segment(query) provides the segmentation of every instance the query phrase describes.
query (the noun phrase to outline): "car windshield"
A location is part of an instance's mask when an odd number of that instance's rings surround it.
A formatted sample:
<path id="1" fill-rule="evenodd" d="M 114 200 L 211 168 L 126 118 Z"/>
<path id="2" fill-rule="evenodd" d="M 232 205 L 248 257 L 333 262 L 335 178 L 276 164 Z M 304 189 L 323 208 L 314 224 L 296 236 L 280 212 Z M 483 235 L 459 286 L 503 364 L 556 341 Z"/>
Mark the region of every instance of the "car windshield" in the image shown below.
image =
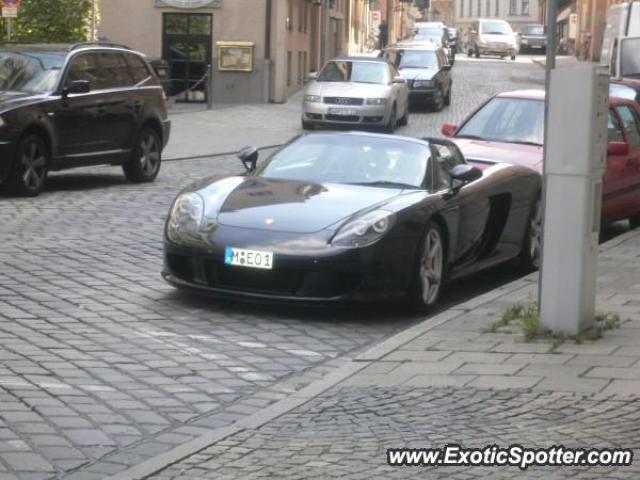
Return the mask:
<path id="1" fill-rule="evenodd" d="M 350 82 L 361 83 L 384 84 L 388 82 L 387 75 L 388 68 L 386 64 L 379 62 L 375 62 L 339 61 L 331 61 L 323 68 L 318 77 L 317 81 L 322 82 Z"/>
<path id="2" fill-rule="evenodd" d="M 526 35 L 534 35 L 539 36 L 544 35 L 544 27 L 539 25 L 532 25 L 528 26 L 524 26 L 523 33 Z"/>
<path id="3" fill-rule="evenodd" d="M 437 67 L 438 63 L 437 59 L 436 52 L 431 50 L 405 50 L 400 52 L 400 58 L 398 68 L 432 68 Z"/>
<path id="4" fill-rule="evenodd" d="M 478 111 L 464 124 L 455 137 L 464 137 L 493 141 L 541 145 L 543 144 L 544 119 L 544 101 L 540 100 L 515 98 L 502 98 L 496 97 L 490 101 Z"/>
<path id="5" fill-rule="evenodd" d="M 640 38 L 630 38 L 622 41 L 621 52 L 621 74 L 623 77 L 640 78 Z"/>
<path id="6" fill-rule="evenodd" d="M 508 35 L 513 33 L 510 27 L 506 22 L 496 21 L 481 22 L 481 27 L 480 34 L 497 34 Z"/>
<path id="7" fill-rule="evenodd" d="M 0 52 L 0 91 L 33 92 L 47 92 L 54 89 L 58 80 L 65 55 L 54 53 L 32 52 Z"/>
<path id="8" fill-rule="evenodd" d="M 430 156 L 430 150 L 427 145 L 393 137 L 386 137 L 322 134 L 303 136 L 275 154 L 257 174 L 262 177 L 322 183 L 354 184 L 401 188 L 421 188 Z"/>
<path id="9" fill-rule="evenodd" d="M 430 41 L 437 44 L 440 44 L 442 39 L 441 35 L 434 35 L 418 34 L 412 39 L 417 42 L 426 41 Z"/>

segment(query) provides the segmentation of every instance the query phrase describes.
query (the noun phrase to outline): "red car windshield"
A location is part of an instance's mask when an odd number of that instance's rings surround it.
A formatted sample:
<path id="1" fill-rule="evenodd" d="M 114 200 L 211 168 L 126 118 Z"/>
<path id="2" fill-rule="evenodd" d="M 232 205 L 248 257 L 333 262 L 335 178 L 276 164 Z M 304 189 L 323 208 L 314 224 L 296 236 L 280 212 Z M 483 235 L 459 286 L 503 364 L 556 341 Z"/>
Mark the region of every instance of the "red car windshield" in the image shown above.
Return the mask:
<path id="1" fill-rule="evenodd" d="M 474 114 L 460 129 L 456 137 L 481 139 L 491 141 L 539 145 L 543 145 L 544 123 L 544 101 L 531 99 L 495 97 Z"/>

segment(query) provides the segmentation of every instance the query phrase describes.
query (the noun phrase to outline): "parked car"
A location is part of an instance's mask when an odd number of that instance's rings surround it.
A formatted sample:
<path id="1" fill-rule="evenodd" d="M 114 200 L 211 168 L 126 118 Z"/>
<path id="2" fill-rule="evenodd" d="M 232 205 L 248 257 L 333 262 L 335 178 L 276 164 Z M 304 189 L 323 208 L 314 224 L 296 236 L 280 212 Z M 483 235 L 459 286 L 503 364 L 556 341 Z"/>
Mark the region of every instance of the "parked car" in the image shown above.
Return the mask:
<path id="1" fill-rule="evenodd" d="M 540 24 L 530 24 L 524 26 L 519 36 L 520 42 L 520 52 L 529 51 L 538 51 L 542 52 L 546 51 L 546 45 L 547 41 L 544 26 Z"/>
<path id="2" fill-rule="evenodd" d="M 479 19 L 472 23 L 467 49 L 468 57 L 474 56 L 479 59 L 481 55 L 495 55 L 501 58 L 508 56 L 515 61 L 518 48 L 516 37 L 509 23 L 503 20 L 497 19 Z"/>
<path id="3" fill-rule="evenodd" d="M 610 77 L 617 77 L 640 78 L 640 2 L 624 2 L 609 6 L 605 30 L 603 36 L 600 58 L 600 64 L 609 67 Z"/>
<path id="4" fill-rule="evenodd" d="M 127 178 L 134 182 L 154 181 L 160 169 L 162 150 L 169 140 L 170 128 L 163 91 L 157 78 L 142 54 L 121 46 L 83 43 L 74 45 L 4 45 L 0 47 L 0 183 L 16 194 L 33 196 L 39 194 L 44 186 L 48 172 L 82 166 L 102 164 L 120 164 Z"/>
<path id="5" fill-rule="evenodd" d="M 213 296 L 247 299 L 318 303 L 408 298 L 420 310 L 436 304 L 443 283 L 517 257 L 528 269 L 531 235 L 528 219 L 532 214 L 534 193 L 540 189 L 540 176 L 528 168 L 500 163 L 481 171 L 467 163 L 456 146 L 447 140 L 419 139 L 360 132 L 329 132 L 298 136 L 257 167 L 258 150 L 251 146 L 238 154 L 248 170 L 246 175 L 202 179 L 184 189 L 174 201 L 165 227 L 163 278 L 175 286 Z"/>
<path id="6" fill-rule="evenodd" d="M 459 44 L 460 38 L 458 30 L 455 28 L 447 28 L 449 35 L 449 45 L 451 49 L 452 49 L 454 54 L 459 52 Z"/>
<path id="7" fill-rule="evenodd" d="M 449 63 L 443 48 L 431 44 L 414 43 L 402 43 L 385 48 L 382 55 L 393 64 L 399 71 L 401 76 L 406 79 L 409 87 L 410 104 L 432 105 L 435 110 L 440 111 L 445 105 L 449 105 L 451 101 L 452 81 Z"/>
<path id="8" fill-rule="evenodd" d="M 415 35 L 411 41 L 416 42 L 430 42 L 438 46 L 443 48 L 451 65 L 455 64 L 455 51 L 451 48 L 448 30 L 442 23 L 442 26 L 436 24 L 426 23 L 425 26 L 418 28 Z"/>
<path id="9" fill-rule="evenodd" d="M 494 96 L 476 110 L 459 126 L 443 124 L 442 133 L 453 140 L 471 163 L 477 166 L 490 165 L 496 162 L 509 162 L 530 167 L 541 173 L 543 166 L 544 90 L 529 90 L 502 93 Z M 631 99 L 610 95 L 608 160 L 603 177 L 602 223 L 605 224 L 624 219 L 630 219 L 632 227 L 640 226 L 640 104 Z M 612 95 L 617 90 L 611 89 Z"/>
<path id="10" fill-rule="evenodd" d="M 320 72 L 309 76 L 310 82 L 305 91 L 302 108 L 302 127 L 306 130 L 319 126 L 338 126 L 383 127 L 389 132 L 394 132 L 398 125 L 407 125 L 409 115 L 409 90 L 406 80 L 402 78 L 394 65 L 382 58 L 360 57 L 340 57 L 326 63 Z"/>

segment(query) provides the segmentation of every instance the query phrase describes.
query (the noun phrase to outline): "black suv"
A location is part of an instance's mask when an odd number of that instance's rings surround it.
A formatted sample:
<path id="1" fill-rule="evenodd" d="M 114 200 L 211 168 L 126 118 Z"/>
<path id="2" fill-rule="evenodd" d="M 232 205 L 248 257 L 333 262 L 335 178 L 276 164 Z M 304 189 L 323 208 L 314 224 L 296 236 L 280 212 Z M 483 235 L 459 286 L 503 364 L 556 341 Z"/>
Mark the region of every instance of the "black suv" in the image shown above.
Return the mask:
<path id="1" fill-rule="evenodd" d="M 73 45 L 0 45 L 0 185 L 19 195 L 35 196 L 42 190 L 48 172 L 82 166 L 105 164 L 121 165 L 127 178 L 134 182 L 154 181 L 160 169 L 162 150 L 169 140 L 170 128 L 164 94 L 157 77 L 143 56 L 123 46 L 100 43 L 84 43 Z"/>

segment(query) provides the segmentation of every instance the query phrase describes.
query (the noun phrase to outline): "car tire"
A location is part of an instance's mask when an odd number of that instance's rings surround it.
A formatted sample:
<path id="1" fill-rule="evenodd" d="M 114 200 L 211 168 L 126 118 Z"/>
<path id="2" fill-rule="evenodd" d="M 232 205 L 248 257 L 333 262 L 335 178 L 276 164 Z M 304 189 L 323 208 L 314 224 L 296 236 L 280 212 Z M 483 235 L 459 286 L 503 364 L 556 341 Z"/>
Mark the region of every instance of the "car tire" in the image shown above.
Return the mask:
<path id="1" fill-rule="evenodd" d="M 311 123 L 304 120 L 302 120 L 302 129 L 306 131 L 312 130 L 314 129 L 314 125 Z"/>
<path id="2" fill-rule="evenodd" d="M 527 273 L 539 269 L 541 262 L 542 226 L 542 204 L 540 195 L 538 195 L 529 215 L 525 235 L 522 243 L 522 247 L 519 258 L 519 268 L 522 272 Z"/>
<path id="3" fill-rule="evenodd" d="M 433 104 L 433 107 L 436 112 L 439 112 L 444 108 L 445 104 L 445 98 L 444 91 L 440 90 L 436 100 Z"/>
<path id="4" fill-rule="evenodd" d="M 444 104 L 445 106 L 449 106 L 451 103 L 451 92 L 452 86 L 450 86 L 448 90 L 447 94 L 444 99 Z"/>
<path id="5" fill-rule="evenodd" d="M 629 218 L 629 224 L 631 229 L 634 229 L 640 227 L 640 214 Z"/>
<path id="6" fill-rule="evenodd" d="M 470 47 L 467 52 L 468 57 L 471 58 L 473 55 L 473 51 Z"/>
<path id="7" fill-rule="evenodd" d="M 516 60 L 516 55 L 511 55 L 511 60 L 514 61 Z"/>
<path id="8" fill-rule="evenodd" d="M 401 126 L 407 126 L 409 122 L 409 105 L 407 104 L 406 110 L 404 116 L 398 121 L 398 125 Z"/>
<path id="9" fill-rule="evenodd" d="M 153 128 L 147 127 L 143 127 L 138 135 L 132 151 L 130 159 L 122 165 L 123 170 L 126 177 L 129 181 L 136 183 L 152 182 L 159 173 L 161 162 L 162 146 L 159 134 Z"/>
<path id="10" fill-rule="evenodd" d="M 14 160 L 11 172 L 7 182 L 7 188 L 10 193 L 21 196 L 37 196 L 42 190 L 46 182 L 50 159 L 50 153 L 48 145 L 41 136 L 34 134 L 26 134 L 18 143 Z"/>
<path id="11" fill-rule="evenodd" d="M 476 45 L 474 53 L 475 54 L 475 58 L 480 58 L 480 52 L 478 47 Z"/>
<path id="12" fill-rule="evenodd" d="M 414 269 L 414 275 L 409 293 L 411 304 L 414 310 L 422 312 L 431 308 L 437 303 L 445 277 L 446 267 L 446 250 L 445 237 L 440 226 L 434 222 L 430 222 L 425 229 L 425 233 L 420 243 L 416 258 Z"/>
<path id="13" fill-rule="evenodd" d="M 385 131 L 388 133 L 394 133 L 397 128 L 398 123 L 397 116 L 397 106 L 398 105 L 394 104 L 390 115 L 389 121 L 385 127 Z"/>

